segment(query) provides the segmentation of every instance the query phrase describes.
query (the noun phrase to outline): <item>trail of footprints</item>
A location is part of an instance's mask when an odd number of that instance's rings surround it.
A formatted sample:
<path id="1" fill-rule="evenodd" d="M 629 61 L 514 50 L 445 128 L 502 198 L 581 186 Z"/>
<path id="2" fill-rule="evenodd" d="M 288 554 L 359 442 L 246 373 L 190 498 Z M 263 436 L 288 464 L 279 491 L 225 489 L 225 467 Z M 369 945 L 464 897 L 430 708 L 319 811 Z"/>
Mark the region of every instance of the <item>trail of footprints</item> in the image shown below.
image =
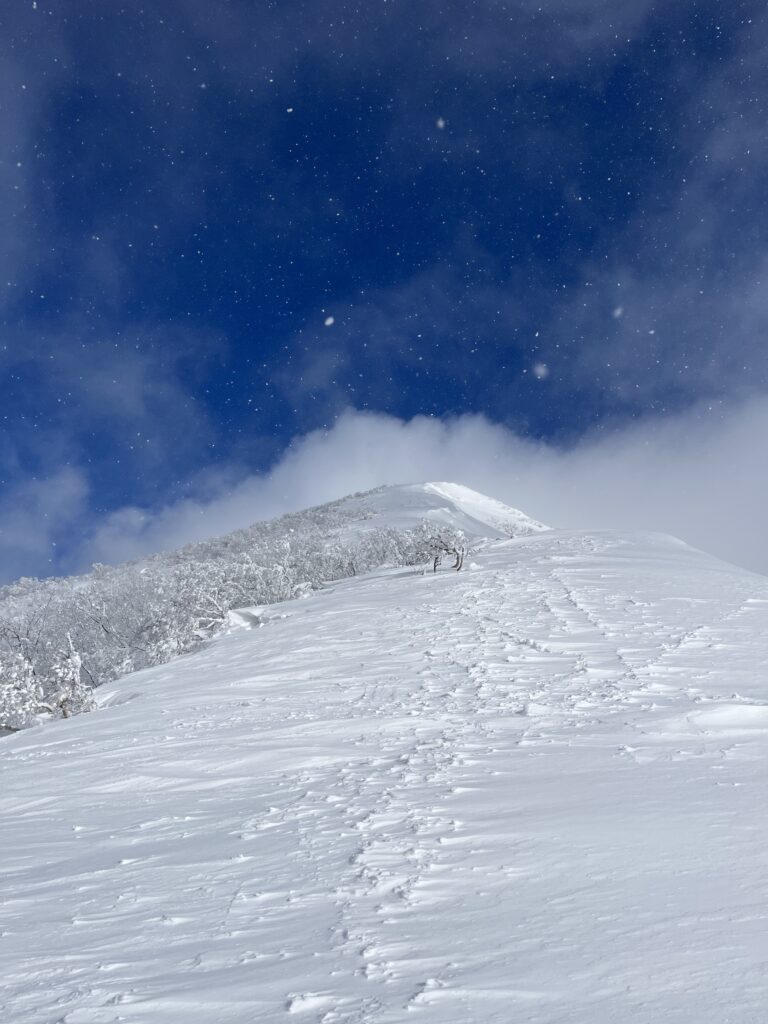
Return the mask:
<path id="1" fill-rule="evenodd" d="M 418 913 L 421 890 L 430 876 L 454 869 L 464 854 L 452 841 L 461 835 L 462 826 L 447 809 L 459 768 L 485 772 L 495 743 L 487 719 L 524 711 L 528 701 L 558 680 L 564 692 L 585 667 L 583 659 L 549 649 L 525 636 L 516 637 L 498 620 L 514 621 L 514 606 L 499 610 L 498 596 L 475 594 L 470 587 L 457 589 L 461 614 L 451 628 L 441 633 L 443 609 L 434 608 L 436 618 L 429 633 L 414 637 L 414 644 L 424 649 L 420 689 L 401 697 L 402 709 L 413 723 L 395 734 L 383 733 L 378 740 L 378 756 L 349 762 L 316 789 L 333 792 L 337 820 L 329 831 L 348 833 L 351 848 L 342 882 L 335 890 L 339 914 L 336 936 L 345 946 L 354 967 L 372 986 L 397 986 L 405 974 L 397 941 L 410 915 Z M 318 1018 L 327 1024 L 373 1023 L 390 998 L 382 995 L 347 1008 L 335 1006 Z M 439 976 L 423 978 L 402 992 L 403 1006 L 422 1004 L 431 990 L 447 983 Z M 302 835 L 310 860 L 321 871 L 327 857 L 325 832 L 315 827 Z M 519 591 L 517 601 L 530 602 L 530 592 Z M 367 694 L 372 701 L 381 697 L 372 686 Z M 549 606 L 542 605 L 541 615 L 554 614 Z M 368 700 L 358 701 L 358 711 L 363 710 Z"/>
<path id="2" fill-rule="evenodd" d="M 695 624 L 675 637 L 660 629 L 652 606 L 607 591 L 586 594 L 571 582 L 563 566 L 555 568 L 543 588 L 540 575 L 521 565 L 517 572 L 503 571 L 478 588 L 472 579 L 455 580 L 456 612 L 447 622 L 445 604 L 435 605 L 415 623 L 400 609 L 399 635 L 408 636 L 415 653 L 421 652 L 420 687 L 407 692 L 397 679 L 368 679 L 349 710 L 368 725 L 358 744 L 369 752 L 315 774 L 298 776 L 301 796 L 292 807 L 271 810 L 254 828 L 296 827 L 310 891 L 332 892 L 337 914 L 331 941 L 360 982 L 359 995 L 352 1003 L 302 992 L 290 997 L 286 1009 L 297 1014 L 311 1011 L 321 1024 L 374 1024 L 397 1003 L 412 1010 L 429 1001 L 432 993 L 450 984 L 450 964 L 416 980 L 403 958 L 401 937 L 424 898 L 437 898 L 429 880 L 462 868 L 461 824 L 450 812 L 451 797 L 458 774 L 489 772 L 495 743 L 493 720 L 515 713 L 530 719 L 514 741 L 528 746 L 621 709 L 623 702 L 643 699 L 644 690 L 678 651 L 707 642 L 709 626 Z M 605 602 L 611 600 L 610 617 L 615 620 L 628 608 L 620 638 L 604 624 Z M 400 726 L 370 733 L 372 721 L 397 718 Z M 730 618 L 745 614 L 749 602 L 736 599 Z"/>

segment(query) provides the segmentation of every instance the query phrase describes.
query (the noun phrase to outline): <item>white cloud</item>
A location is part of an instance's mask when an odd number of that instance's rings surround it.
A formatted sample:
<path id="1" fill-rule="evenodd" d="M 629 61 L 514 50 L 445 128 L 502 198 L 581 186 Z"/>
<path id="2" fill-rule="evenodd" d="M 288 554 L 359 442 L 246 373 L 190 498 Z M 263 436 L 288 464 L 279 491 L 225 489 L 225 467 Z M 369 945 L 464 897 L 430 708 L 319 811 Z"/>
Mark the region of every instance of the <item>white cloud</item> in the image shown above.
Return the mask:
<path id="1" fill-rule="evenodd" d="M 480 416 L 464 416 L 448 421 L 422 417 L 406 422 L 384 415 L 346 412 L 330 430 L 314 432 L 296 440 L 278 464 L 267 474 L 246 476 L 233 485 L 223 478 L 218 492 L 208 484 L 206 498 L 182 501 L 153 514 L 125 508 L 100 524 L 82 551 L 84 560 L 115 561 L 205 538 L 263 519 L 382 484 L 440 479 L 459 481 L 509 503 L 556 527 L 641 529 L 670 532 L 710 552 L 759 571 L 768 572 L 768 545 L 764 525 L 768 486 L 764 471 L 763 440 L 768 430 L 768 398 L 750 402 L 726 415 L 702 408 L 677 417 L 640 424 L 605 436 L 595 433 L 567 451 L 527 440 Z"/>
<path id="2" fill-rule="evenodd" d="M 0 497 L 0 582 L 24 575 L 53 573 L 58 565 L 57 539 L 65 538 L 70 527 L 85 520 L 88 488 L 84 475 L 74 468 L 64 468 L 46 478 L 28 480 L 10 489 Z"/>

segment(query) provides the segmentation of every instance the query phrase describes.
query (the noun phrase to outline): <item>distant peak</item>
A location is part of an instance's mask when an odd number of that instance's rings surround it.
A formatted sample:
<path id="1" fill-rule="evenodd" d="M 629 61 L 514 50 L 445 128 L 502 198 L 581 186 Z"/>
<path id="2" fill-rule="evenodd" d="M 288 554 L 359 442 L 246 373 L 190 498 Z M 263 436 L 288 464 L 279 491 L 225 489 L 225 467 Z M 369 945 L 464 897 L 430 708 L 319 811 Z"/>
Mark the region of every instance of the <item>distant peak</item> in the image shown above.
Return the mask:
<path id="1" fill-rule="evenodd" d="M 469 537 L 525 536 L 544 531 L 547 527 L 518 510 L 459 483 L 428 481 L 429 482 L 395 485 L 386 485 L 371 491 L 341 499 L 341 505 L 364 515 L 368 526 L 406 528 L 426 519 L 462 531 Z"/>

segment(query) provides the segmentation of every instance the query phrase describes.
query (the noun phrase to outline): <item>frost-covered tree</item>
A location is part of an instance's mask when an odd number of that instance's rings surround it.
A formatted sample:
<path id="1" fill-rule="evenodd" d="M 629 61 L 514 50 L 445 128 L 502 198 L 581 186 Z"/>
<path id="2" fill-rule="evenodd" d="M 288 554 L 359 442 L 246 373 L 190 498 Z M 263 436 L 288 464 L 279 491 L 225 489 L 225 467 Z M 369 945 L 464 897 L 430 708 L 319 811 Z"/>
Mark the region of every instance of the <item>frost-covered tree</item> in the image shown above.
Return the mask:
<path id="1" fill-rule="evenodd" d="M 461 536 L 451 536 L 439 535 L 432 540 L 433 565 L 433 572 L 436 572 L 445 557 L 449 556 L 454 559 L 452 568 L 458 571 L 463 567 L 466 549 Z"/>
<path id="2" fill-rule="evenodd" d="M 44 707 L 52 713 L 68 719 L 72 715 L 91 710 L 94 704 L 91 687 L 83 683 L 82 659 L 73 644 L 71 635 L 67 633 L 67 647 L 52 664 L 50 674 L 50 690 L 44 701 Z"/>
<path id="3" fill-rule="evenodd" d="M 0 730 L 16 731 L 34 723 L 36 716 L 41 712 L 42 689 L 37 679 L 31 662 L 20 653 L 5 653 L 0 658 Z"/>
<path id="4" fill-rule="evenodd" d="M 452 552 L 459 568 L 464 541 L 460 533 L 426 520 L 409 529 L 359 528 L 367 513 L 363 507 L 351 511 L 341 503 L 331 503 L 171 552 L 115 567 L 96 565 L 88 576 L 40 581 L 25 579 L 0 589 L 0 665 L 3 693 L 0 709 L 8 728 L 22 728 L 42 713 L 69 716 L 91 707 L 91 688 L 139 669 L 158 664 L 191 650 L 223 627 L 232 608 L 289 600 L 321 587 L 325 582 L 368 572 L 383 566 L 432 565 L 438 553 Z"/>
<path id="5" fill-rule="evenodd" d="M 34 723 L 40 715 L 68 718 L 72 715 L 91 710 L 94 704 L 91 687 L 83 683 L 82 660 L 72 644 L 71 638 L 67 636 L 68 646 L 52 663 L 46 677 L 41 677 L 28 657 L 21 653 L 13 652 L 0 655 L 0 730 L 17 731 Z"/>

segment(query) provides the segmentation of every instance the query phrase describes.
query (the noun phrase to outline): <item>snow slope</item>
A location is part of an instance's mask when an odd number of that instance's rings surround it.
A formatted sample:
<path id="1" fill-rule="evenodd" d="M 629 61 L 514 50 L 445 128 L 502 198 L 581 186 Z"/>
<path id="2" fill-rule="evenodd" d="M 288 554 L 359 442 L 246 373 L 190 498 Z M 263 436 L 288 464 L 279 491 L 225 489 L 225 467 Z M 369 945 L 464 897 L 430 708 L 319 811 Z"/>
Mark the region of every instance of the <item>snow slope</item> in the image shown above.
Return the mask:
<path id="1" fill-rule="evenodd" d="M 547 527 L 517 510 L 460 484 L 428 482 L 423 484 L 385 486 L 371 491 L 347 497 L 334 504 L 339 511 L 352 518 L 353 524 L 347 529 L 357 533 L 361 528 L 383 527 L 401 529 L 413 528 L 425 520 L 463 531 L 469 538 L 508 537 L 525 536 L 544 531 Z"/>
<path id="2" fill-rule="evenodd" d="M 192 656 L 126 678 L 101 690 L 102 711 L 13 736 L 0 748 L 3 906 L 0 924 L 0 1019 L 17 1024 L 250 1024 L 293 1020 L 329 1024 L 512 1024 L 657 1024 L 763 1024 L 768 1004 L 768 833 L 765 798 L 768 741 L 768 580 L 731 568 L 664 536 L 550 532 L 480 545 L 462 573 L 397 570 L 339 583 L 306 599 L 261 610 Z"/>

